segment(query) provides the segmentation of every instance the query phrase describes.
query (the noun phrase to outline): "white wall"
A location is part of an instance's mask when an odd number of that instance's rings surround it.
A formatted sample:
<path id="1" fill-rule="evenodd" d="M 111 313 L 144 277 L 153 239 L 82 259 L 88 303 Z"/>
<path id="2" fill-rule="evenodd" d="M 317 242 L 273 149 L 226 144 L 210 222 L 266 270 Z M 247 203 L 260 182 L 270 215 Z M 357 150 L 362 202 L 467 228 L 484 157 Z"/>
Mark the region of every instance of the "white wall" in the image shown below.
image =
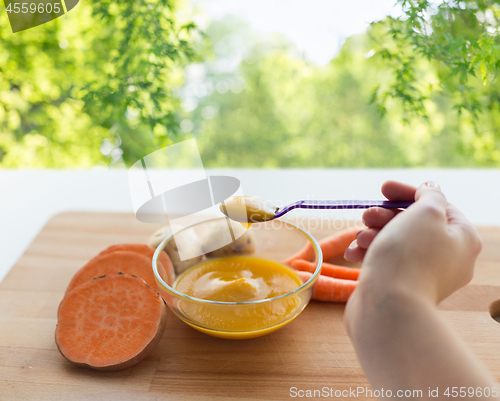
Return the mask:
<path id="1" fill-rule="evenodd" d="M 472 222 L 478 225 L 500 225 L 500 170 L 435 170 L 419 169 L 413 170 L 365 169 L 353 170 L 349 169 L 311 170 L 300 169 L 280 170 L 228 170 L 207 170 L 208 175 L 231 175 L 240 179 L 244 193 L 280 203 L 302 199 L 383 199 L 380 193 L 380 186 L 386 179 L 393 179 L 417 185 L 428 180 L 433 180 L 439 183 L 449 200 L 460 208 Z M 48 220 L 54 215 L 65 210 L 133 212 L 129 193 L 127 170 L 94 169 L 85 171 L 73 170 L 36 170 L 30 171 L 0 170 L 0 281 L 4 277 Z M 362 211 L 347 210 L 319 212 L 296 211 L 292 215 L 317 215 L 321 212 L 321 217 L 341 217 L 351 219 L 359 218 Z"/>

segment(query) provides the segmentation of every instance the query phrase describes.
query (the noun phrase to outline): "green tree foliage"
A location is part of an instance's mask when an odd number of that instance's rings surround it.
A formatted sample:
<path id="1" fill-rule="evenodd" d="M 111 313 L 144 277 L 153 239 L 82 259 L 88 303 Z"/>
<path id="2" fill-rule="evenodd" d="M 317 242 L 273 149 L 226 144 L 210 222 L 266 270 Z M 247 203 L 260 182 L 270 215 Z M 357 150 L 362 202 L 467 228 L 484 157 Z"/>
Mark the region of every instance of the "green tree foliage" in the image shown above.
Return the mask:
<path id="1" fill-rule="evenodd" d="M 365 34 L 349 38 L 337 56 L 327 66 L 318 66 L 305 60 L 288 41 L 279 36 L 258 37 L 235 16 L 211 24 L 206 33 L 208 43 L 190 21 L 180 21 L 176 10 L 183 6 L 168 0 L 84 2 L 64 17 L 30 30 L 12 35 L 6 18 L 0 18 L 0 167 L 85 167 L 111 164 L 128 165 L 159 147 L 195 135 L 206 167 L 498 167 L 500 163 L 500 143 L 499 24 L 500 10 L 496 1 L 450 1 L 438 3 L 419 0 L 399 0 L 404 12 L 399 18 L 388 18 L 372 24 Z"/>
<path id="2" fill-rule="evenodd" d="M 0 167 L 84 167 L 123 161 L 128 164 L 174 139 L 178 130 L 176 115 L 179 101 L 173 94 L 173 88 L 182 83 L 181 66 L 194 57 L 191 43 L 197 30 L 192 22 L 180 23 L 175 16 L 176 6 L 172 0 L 120 1 L 101 0 L 97 1 L 83 1 L 67 15 L 38 27 L 14 34 L 10 29 L 4 7 L 0 8 Z"/>
<path id="3" fill-rule="evenodd" d="M 375 23 L 366 34 L 349 38 L 338 55 L 325 68 L 306 62 L 282 37 L 257 44 L 241 62 L 239 68 L 239 77 L 218 72 L 213 62 L 205 63 L 205 83 L 216 89 L 225 85 L 226 91 L 214 90 L 207 96 L 199 96 L 197 109 L 184 117 L 193 121 L 193 132 L 198 137 L 205 165 L 215 167 L 447 167 L 499 166 L 500 162 L 498 123 L 500 116 L 497 109 L 484 110 L 482 115 L 475 117 L 466 111 L 458 118 L 453 96 L 445 91 L 432 92 L 420 101 L 425 119 L 400 100 L 400 96 L 396 91 L 385 99 L 383 116 L 377 103 L 372 101 L 374 88 L 383 91 L 394 86 L 394 69 L 384 55 L 378 54 L 380 43 L 386 43 L 387 25 Z M 419 84 L 436 85 L 442 72 L 434 61 L 420 57 L 413 60 L 412 68 L 417 76 Z M 206 34 L 217 44 L 228 42 L 224 37 L 227 27 L 218 27 L 216 23 Z M 498 89 L 478 83 L 476 89 L 480 97 L 487 93 L 498 93 Z M 245 82 L 245 90 L 237 93 L 228 89 L 237 78 Z"/>
<path id="4" fill-rule="evenodd" d="M 326 69 L 309 64 L 300 58 L 295 57 L 285 44 L 277 42 L 275 49 L 254 49 L 254 53 L 240 64 L 241 76 L 245 83 L 245 90 L 239 93 L 228 92 L 223 94 L 216 91 L 198 107 L 202 112 L 210 107 L 219 111 L 215 118 L 204 119 L 200 129 L 199 141 L 205 165 L 216 166 L 280 167 L 327 166 L 367 166 L 376 165 L 399 166 L 406 164 L 396 138 L 390 136 L 390 123 L 380 118 L 375 106 L 369 104 L 370 90 L 370 79 L 376 79 L 377 71 L 366 67 L 360 60 L 364 60 L 364 54 L 361 50 L 354 54 L 348 50 L 355 39 L 349 40 L 341 54 Z M 195 112 L 194 118 L 204 118 Z M 392 154 L 394 158 L 386 158 L 387 154 Z"/>
<path id="5" fill-rule="evenodd" d="M 477 117 L 482 113 L 498 108 L 499 95 L 497 81 L 500 70 L 500 2 L 493 0 L 447 0 L 438 4 L 425 0 L 397 0 L 405 12 L 398 19 L 388 18 L 378 23 L 384 32 L 379 39 L 376 49 L 393 72 L 393 79 L 386 88 L 378 88 L 375 96 L 383 109 L 387 98 L 395 98 L 401 101 L 405 111 L 427 116 L 425 100 L 440 92 L 451 98 L 459 114 L 465 111 Z M 437 73 L 435 82 L 422 81 L 419 67 L 422 57 L 432 63 Z M 485 90 L 484 86 L 493 86 L 492 90 Z"/>

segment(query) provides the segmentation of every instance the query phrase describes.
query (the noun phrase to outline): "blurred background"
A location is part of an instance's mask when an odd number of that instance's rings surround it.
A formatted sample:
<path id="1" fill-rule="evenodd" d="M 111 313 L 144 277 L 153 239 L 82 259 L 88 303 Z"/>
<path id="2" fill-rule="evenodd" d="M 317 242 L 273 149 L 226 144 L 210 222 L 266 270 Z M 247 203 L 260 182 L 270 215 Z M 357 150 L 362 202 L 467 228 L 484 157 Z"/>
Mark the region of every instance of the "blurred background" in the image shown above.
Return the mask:
<path id="1" fill-rule="evenodd" d="M 246 193 L 281 204 L 300 199 L 379 199 L 381 183 L 390 178 L 416 185 L 431 179 L 440 183 L 448 199 L 457 206 L 477 225 L 499 225 L 500 167 L 500 0 L 453 1 L 399 0 L 261 0 L 245 1 L 223 0 L 83 0 L 66 15 L 35 28 L 13 34 L 4 7 L 0 1 L 0 250 L 0 281 L 52 216 L 68 210 L 132 212 L 127 167 L 160 148 L 195 137 L 208 175 L 230 175 L 239 179 Z M 331 211 L 314 217 L 360 221 L 361 210 Z M 312 217 L 305 212 L 293 211 L 290 218 Z"/>
<path id="2" fill-rule="evenodd" d="M 206 168 L 360 167 L 498 167 L 500 163 L 500 87 L 497 77 L 500 68 L 499 1 L 354 0 L 347 2 L 324 0 L 255 0 L 247 3 L 228 0 L 154 0 L 118 2 L 86 0 L 65 16 L 38 27 L 12 35 L 4 6 L 0 4 L 0 168 L 84 168 L 101 167 L 126 168 L 151 151 L 188 138 L 196 138 Z"/>

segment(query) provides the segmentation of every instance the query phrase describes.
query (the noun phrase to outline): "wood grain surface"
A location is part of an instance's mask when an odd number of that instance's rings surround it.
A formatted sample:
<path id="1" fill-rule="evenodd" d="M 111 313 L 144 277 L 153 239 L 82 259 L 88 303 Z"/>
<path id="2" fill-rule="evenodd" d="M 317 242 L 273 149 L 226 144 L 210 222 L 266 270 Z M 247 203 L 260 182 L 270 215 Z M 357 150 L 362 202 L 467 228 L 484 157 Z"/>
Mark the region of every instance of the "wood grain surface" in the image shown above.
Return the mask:
<path id="1" fill-rule="evenodd" d="M 72 275 L 93 256 L 112 243 L 145 242 L 157 226 L 138 222 L 131 214 L 70 212 L 55 216 L 45 227 L 0 285 L 0 400 L 222 400 L 234 398 L 240 400 L 282 400 L 291 398 L 291 387 L 301 390 L 342 390 L 359 387 L 369 387 L 345 331 L 343 323 L 343 305 L 311 302 L 303 313 L 286 327 L 270 335 L 250 340 L 227 340 L 211 337 L 194 330 L 179 320 L 169 311 L 166 331 L 160 343 L 147 358 L 132 368 L 117 372 L 100 372 L 74 367 L 60 355 L 54 341 L 57 309 Z M 500 380 L 500 325 L 489 315 L 490 304 L 500 298 L 500 227 L 479 227 L 485 246 L 480 256 L 473 282 L 440 304 L 440 312 L 496 377 Z M 318 240 L 331 233 L 329 229 L 318 229 L 311 232 Z M 332 397 L 346 399 L 352 397 Z"/>

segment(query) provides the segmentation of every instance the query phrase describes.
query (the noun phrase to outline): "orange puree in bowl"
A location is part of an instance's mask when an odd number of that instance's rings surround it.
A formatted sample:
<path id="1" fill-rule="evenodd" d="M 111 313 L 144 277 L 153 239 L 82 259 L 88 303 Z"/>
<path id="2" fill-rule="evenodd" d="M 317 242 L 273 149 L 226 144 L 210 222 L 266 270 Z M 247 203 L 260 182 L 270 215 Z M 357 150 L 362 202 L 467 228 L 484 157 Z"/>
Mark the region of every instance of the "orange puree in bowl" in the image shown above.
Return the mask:
<path id="1" fill-rule="evenodd" d="M 208 300 L 224 302 L 246 302 L 259 301 L 279 296 L 290 292 L 302 285 L 302 279 L 290 268 L 270 260 L 244 256 L 235 256 L 224 258 L 214 259 L 203 262 L 191 268 L 178 277 L 173 286 L 176 290 L 192 297 Z M 271 332 L 285 324 L 296 312 L 301 303 L 299 296 L 291 295 L 277 300 L 259 303 L 238 305 L 230 304 L 209 304 L 201 302 L 182 301 L 181 309 L 189 320 L 196 325 L 202 325 L 209 334 L 217 335 L 217 331 L 233 331 L 235 335 L 219 335 L 223 337 L 238 338 L 248 338 L 264 334 L 254 332 L 260 330 Z M 273 329 L 268 328 L 273 325 Z"/>

